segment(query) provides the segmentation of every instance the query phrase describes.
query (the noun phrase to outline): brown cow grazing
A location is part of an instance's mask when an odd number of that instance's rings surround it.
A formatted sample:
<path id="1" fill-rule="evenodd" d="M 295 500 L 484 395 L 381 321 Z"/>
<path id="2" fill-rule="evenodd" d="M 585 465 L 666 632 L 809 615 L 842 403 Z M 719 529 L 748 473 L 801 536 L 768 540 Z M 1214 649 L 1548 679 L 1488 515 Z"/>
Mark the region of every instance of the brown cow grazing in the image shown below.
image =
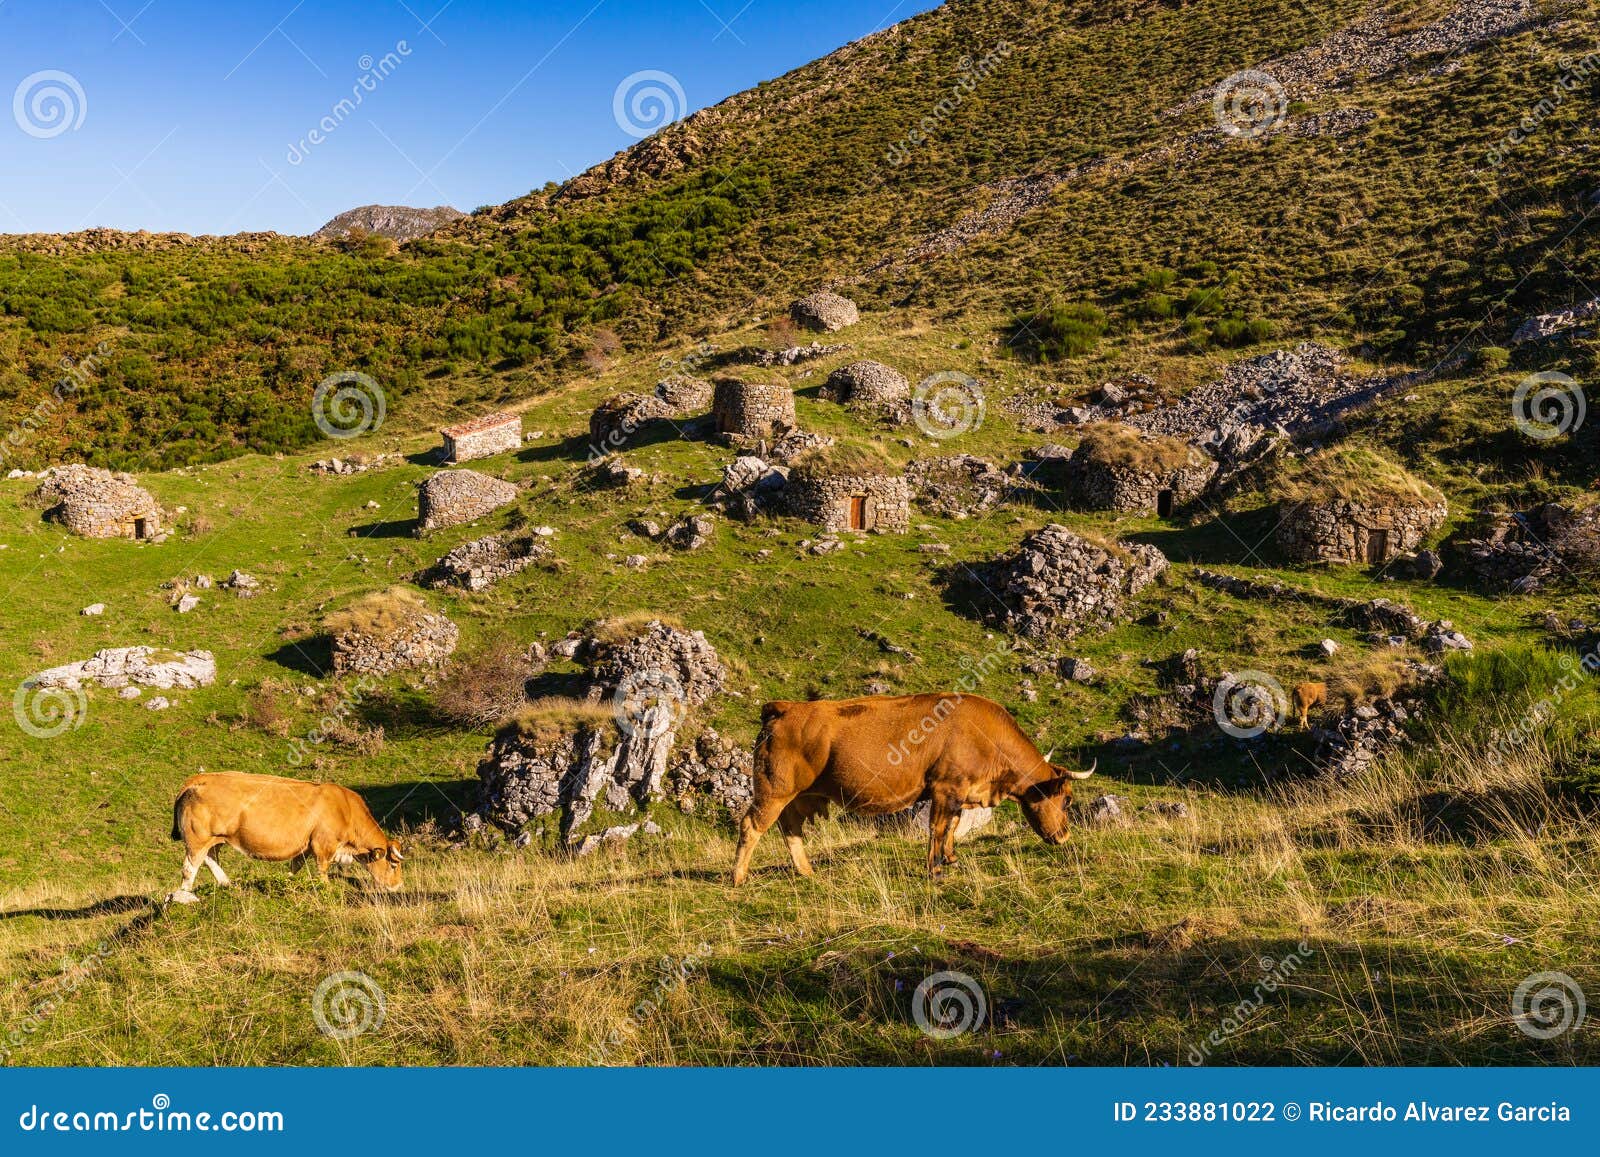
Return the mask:
<path id="1" fill-rule="evenodd" d="M 386 836 L 359 795 L 343 786 L 246 773 L 217 773 L 192 776 L 184 785 L 174 804 L 172 838 L 184 842 L 186 853 L 180 889 L 166 897 L 171 902 L 192 903 L 198 900 L 192 889 L 201 864 L 208 868 L 220 887 L 231 883 L 211 852 L 225 844 L 253 858 L 271 861 L 293 861 L 296 871 L 311 858 L 325 881 L 330 863 L 364 861 L 377 884 L 393 892 L 401 887 L 402 848 Z"/>
<path id="2" fill-rule="evenodd" d="M 1308 716 L 1311 709 L 1326 702 L 1327 694 L 1327 685 L 1322 682 L 1305 682 L 1295 686 L 1291 692 L 1300 727 L 1303 731 L 1308 725 Z"/>
<path id="3" fill-rule="evenodd" d="M 984 698 L 953 693 L 804 702 L 776 701 L 762 706 L 763 727 L 756 746 L 752 805 L 742 821 L 733 877 L 735 887 L 747 878 L 756 842 L 774 822 L 779 824 L 797 872 L 808 877 L 812 872 L 801 838 L 804 822 L 834 803 L 855 814 L 893 814 L 923 799 L 930 800 L 929 874 L 940 876 L 943 864 L 956 862 L 954 844 L 955 822 L 964 808 L 992 806 L 1005 799 L 1015 799 L 1038 836 L 1056 845 L 1067 840 L 1071 781 L 1089 778 L 1094 769 L 1079 773 L 1048 763 L 1001 705 Z"/>

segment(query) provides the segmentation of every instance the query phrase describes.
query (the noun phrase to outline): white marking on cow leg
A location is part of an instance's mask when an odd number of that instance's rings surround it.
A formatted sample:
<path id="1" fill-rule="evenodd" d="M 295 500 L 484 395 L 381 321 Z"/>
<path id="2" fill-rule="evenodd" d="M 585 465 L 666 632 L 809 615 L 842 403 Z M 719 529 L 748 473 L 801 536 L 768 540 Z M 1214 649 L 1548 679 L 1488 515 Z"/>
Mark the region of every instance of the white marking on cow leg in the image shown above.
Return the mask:
<path id="1" fill-rule="evenodd" d="M 212 854 L 207 854 L 204 861 L 205 866 L 209 869 L 217 884 L 222 887 L 231 886 L 231 881 Z"/>
<path id="2" fill-rule="evenodd" d="M 201 861 L 197 861 L 186 856 L 183 868 L 180 888 L 166 897 L 169 902 L 184 903 L 194 903 L 199 901 L 193 890 L 196 876 L 201 865 Z"/>

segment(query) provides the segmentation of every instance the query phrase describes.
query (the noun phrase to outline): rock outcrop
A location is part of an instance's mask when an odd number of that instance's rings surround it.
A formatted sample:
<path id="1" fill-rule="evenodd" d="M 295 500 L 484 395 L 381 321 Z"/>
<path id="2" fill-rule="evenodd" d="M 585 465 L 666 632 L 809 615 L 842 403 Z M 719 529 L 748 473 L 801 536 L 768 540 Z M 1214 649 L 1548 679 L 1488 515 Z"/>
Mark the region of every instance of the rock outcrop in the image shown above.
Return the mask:
<path id="1" fill-rule="evenodd" d="M 90 659 L 48 669 L 32 677 L 30 682 L 37 686 L 77 689 L 84 683 L 94 683 L 107 688 L 121 688 L 136 685 L 165 689 L 189 689 L 210 685 L 215 682 L 217 672 L 215 659 L 211 651 L 178 652 L 144 646 L 106 649 L 96 652 Z"/>
<path id="2" fill-rule="evenodd" d="M 417 208 L 400 206 L 367 205 L 346 211 L 333 218 L 310 236 L 326 240 L 342 240 L 353 234 L 375 234 L 402 243 L 426 236 L 467 215 L 452 207 Z"/>
<path id="3" fill-rule="evenodd" d="M 470 591 L 478 591 L 551 556 L 551 549 L 528 535 L 508 538 L 498 535 L 491 535 L 457 546 L 419 576 L 420 585 L 436 588 L 455 587 Z"/>

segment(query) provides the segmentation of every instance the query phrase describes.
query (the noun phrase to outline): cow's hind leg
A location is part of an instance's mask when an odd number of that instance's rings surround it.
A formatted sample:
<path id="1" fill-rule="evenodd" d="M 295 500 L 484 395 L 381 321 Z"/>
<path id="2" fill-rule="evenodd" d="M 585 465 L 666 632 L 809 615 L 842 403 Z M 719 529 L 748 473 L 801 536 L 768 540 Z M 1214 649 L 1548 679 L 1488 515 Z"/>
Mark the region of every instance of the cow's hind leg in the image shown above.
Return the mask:
<path id="1" fill-rule="evenodd" d="M 185 904 L 196 903 L 200 900 L 193 890 L 196 877 L 206 857 L 204 851 L 186 850 L 180 885 L 177 890 L 167 895 L 167 902 Z"/>
<path id="2" fill-rule="evenodd" d="M 204 860 L 204 864 L 209 870 L 218 886 L 223 887 L 231 886 L 231 880 L 221 867 L 216 857 L 223 845 L 219 845 L 207 853 Z"/>
<path id="3" fill-rule="evenodd" d="M 775 800 L 757 798 L 741 821 L 740 836 L 736 853 L 732 884 L 737 887 L 743 884 L 748 875 L 756 843 L 762 834 L 776 822 L 789 802 L 787 799 Z"/>
<path id="4" fill-rule="evenodd" d="M 797 797 L 788 804 L 779 815 L 778 823 L 785 837 L 786 845 L 795 868 L 799 875 L 809 877 L 814 874 L 804 847 L 802 836 L 805 822 L 813 816 L 826 810 L 826 801 L 803 797 Z"/>
<path id="5" fill-rule="evenodd" d="M 930 830 L 928 861 L 928 869 L 931 877 L 937 878 L 943 874 L 943 864 L 947 858 L 954 858 L 947 854 L 947 849 L 953 847 L 954 826 L 952 813 L 935 799 L 930 804 L 929 826 Z"/>

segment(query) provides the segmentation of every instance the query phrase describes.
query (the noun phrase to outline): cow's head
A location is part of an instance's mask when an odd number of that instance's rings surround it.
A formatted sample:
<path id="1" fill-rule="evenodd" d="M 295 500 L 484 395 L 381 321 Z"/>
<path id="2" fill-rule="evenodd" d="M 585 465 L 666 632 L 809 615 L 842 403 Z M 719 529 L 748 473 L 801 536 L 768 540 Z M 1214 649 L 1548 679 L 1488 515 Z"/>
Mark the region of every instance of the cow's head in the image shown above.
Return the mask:
<path id="1" fill-rule="evenodd" d="M 386 846 L 374 849 L 366 854 L 366 862 L 375 881 L 379 886 L 389 891 L 398 891 L 402 885 L 402 863 L 404 859 L 400 845 L 391 841 Z"/>
<path id="2" fill-rule="evenodd" d="M 1066 842 L 1070 833 L 1070 807 L 1072 799 L 1072 781 L 1090 778 L 1097 764 L 1082 772 L 1051 764 L 1053 776 L 1023 791 L 1017 798 L 1023 812 L 1030 825 L 1041 838 L 1050 844 L 1059 845 Z"/>

